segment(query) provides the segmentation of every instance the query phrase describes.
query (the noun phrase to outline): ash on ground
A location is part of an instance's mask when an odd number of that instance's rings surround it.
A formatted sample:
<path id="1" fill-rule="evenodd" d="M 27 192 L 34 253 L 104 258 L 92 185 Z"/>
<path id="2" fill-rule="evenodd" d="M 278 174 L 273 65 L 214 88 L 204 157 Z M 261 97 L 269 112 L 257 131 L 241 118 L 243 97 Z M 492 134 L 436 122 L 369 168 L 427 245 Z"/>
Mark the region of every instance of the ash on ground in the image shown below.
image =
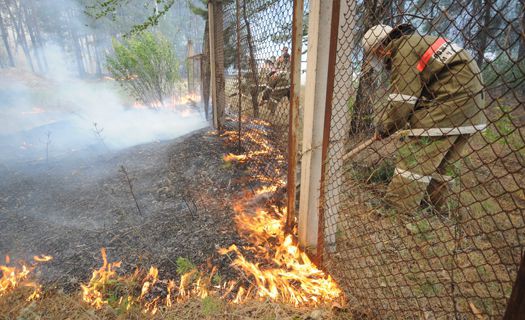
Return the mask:
<path id="1" fill-rule="evenodd" d="M 158 266 L 161 278 L 176 278 L 177 258 L 183 257 L 204 268 L 211 265 L 219 266 L 219 273 L 223 279 L 236 277 L 234 270 L 230 269 L 227 257 L 219 255 L 215 249 L 243 242 L 236 233 L 231 206 L 231 196 L 239 192 L 240 184 L 236 183 L 242 175 L 241 171 L 223 161 L 223 155 L 228 152 L 220 139 L 205 129 L 167 142 L 155 142 L 100 156 L 84 154 L 49 163 L 34 163 L 0 168 L 0 258 L 8 254 L 14 261 L 22 259 L 29 261 L 33 255 L 43 254 L 52 255 L 54 259 L 39 268 L 38 279 L 46 285 L 73 290 L 89 279 L 92 270 L 101 266 L 100 248 L 107 248 L 109 261 L 122 261 L 121 272 L 131 272 L 138 267 Z"/>

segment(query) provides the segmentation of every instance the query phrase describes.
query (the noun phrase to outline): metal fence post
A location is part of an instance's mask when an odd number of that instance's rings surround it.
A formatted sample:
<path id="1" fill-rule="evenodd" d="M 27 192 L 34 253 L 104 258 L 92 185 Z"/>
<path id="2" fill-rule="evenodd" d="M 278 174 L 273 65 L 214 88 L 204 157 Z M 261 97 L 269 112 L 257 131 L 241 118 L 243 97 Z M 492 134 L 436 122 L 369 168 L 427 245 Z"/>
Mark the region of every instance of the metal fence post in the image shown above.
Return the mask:
<path id="1" fill-rule="evenodd" d="M 300 94 L 301 88 L 300 83 L 303 28 L 304 0 L 294 0 L 293 10 L 292 33 L 291 77 L 289 121 L 288 146 L 287 199 L 287 222 L 285 228 L 287 232 L 291 232 L 294 224 L 296 196 L 296 177 L 297 155 L 298 142 L 297 141 L 297 133 L 299 129 L 299 114 Z"/>
<path id="2" fill-rule="evenodd" d="M 330 37 L 325 36 L 331 31 L 332 9 L 333 1 L 312 0 L 310 4 L 308 39 L 307 77 L 306 81 L 303 126 L 302 162 L 301 169 L 301 195 L 300 199 L 298 229 L 300 246 L 304 248 L 317 247 L 319 195 L 321 176 L 323 129 L 327 88 L 327 75 L 329 67 L 329 59 Z"/>

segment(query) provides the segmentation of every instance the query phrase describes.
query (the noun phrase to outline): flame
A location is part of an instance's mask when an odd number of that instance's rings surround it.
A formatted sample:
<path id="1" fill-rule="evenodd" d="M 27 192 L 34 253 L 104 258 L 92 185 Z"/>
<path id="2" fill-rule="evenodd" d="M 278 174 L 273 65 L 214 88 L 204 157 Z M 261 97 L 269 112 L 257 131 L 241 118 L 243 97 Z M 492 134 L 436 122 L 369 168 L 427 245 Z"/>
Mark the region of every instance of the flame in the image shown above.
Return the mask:
<path id="1" fill-rule="evenodd" d="M 235 155 L 231 153 L 228 153 L 230 154 L 224 156 L 223 159 L 225 162 L 229 162 L 234 161 L 242 162 L 248 159 L 246 155 Z"/>
<path id="2" fill-rule="evenodd" d="M 342 299 L 342 292 L 335 281 L 316 266 L 294 243 L 291 235 L 286 235 L 284 231 L 286 211 L 273 206 L 268 206 L 264 208 L 251 208 L 250 204 L 255 197 L 263 194 L 272 195 L 278 192 L 279 188 L 285 186 L 286 182 L 283 177 L 286 173 L 283 168 L 275 168 L 275 177 L 258 174 L 259 164 L 264 163 L 270 158 L 278 164 L 283 164 L 284 158 L 277 148 L 273 147 L 264 129 L 270 125 L 263 120 L 255 120 L 246 126 L 249 130 L 244 132 L 242 139 L 244 144 L 249 146 L 250 151 L 243 155 L 228 155 L 224 159 L 250 159 L 248 167 L 257 183 L 263 185 L 251 195 L 245 196 L 234 205 L 236 226 L 241 236 L 251 244 L 240 247 L 233 245 L 226 249 L 219 249 L 220 254 L 227 255 L 234 254 L 235 258 L 231 265 L 241 271 L 245 278 L 250 280 L 250 286 L 239 288 L 233 302 L 240 303 L 251 297 L 252 293 L 260 298 L 292 304 L 296 306 L 313 306 Z M 239 138 L 236 131 L 226 131 L 222 135 L 232 142 Z M 243 252 L 255 253 L 255 262 L 249 260 Z"/>
<path id="3" fill-rule="evenodd" d="M 101 248 L 101 253 L 103 261 L 102 267 L 92 272 L 92 277 L 87 285 L 81 285 L 82 293 L 82 299 L 89 304 L 97 309 L 99 309 L 108 302 L 104 297 L 102 292 L 107 284 L 109 280 L 115 279 L 117 276 L 115 269 L 121 266 L 121 262 L 108 263 L 107 259 L 106 250 L 105 248 Z"/>
<path id="4" fill-rule="evenodd" d="M 195 270 L 193 270 L 181 276 L 178 293 L 175 292 L 176 286 L 174 280 L 163 280 L 159 279 L 159 272 L 157 268 L 152 265 L 147 273 L 137 269 L 132 275 L 118 275 L 116 271 L 120 266 L 122 262 L 115 262 L 109 263 L 107 259 L 106 249 L 102 247 L 101 252 L 103 263 L 101 267 L 93 271 L 92 276 L 89 283 L 81 285 L 83 301 L 96 309 L 100 309 L 107 304 L 113 307 L 125 308 L 127 311 L 133 305 L 140 305 L 144 313 L 152 314 L 153 315 L 157 313 L 163 300 L 166 307 L 172 306 L 174 301 L 181 301 L 192 296 L 204 298 L 209 295 L 208 285 L 209 281 L 205 281 L 202 275 Z M 155 287 L 166 286 L 167 294 L 164 299 L 159 290 L 154 290 Z M 133 285 L 138 283 L 141 284 L 139 288 Z M 128 289 L 122 289 L 127 286 L 131 286 Z"/>
<path id="5" fill-rule="evenodd" d="M 140 306 L 144 313 L 155 315 L 160 308 L 172 307 L 174 303 L 193 297 L 204 298 L 211 295 L 217 296 L 234 303 L 242 303 L 250 299 L 264 299 L 292 304 L 296 306 L 314 306 L 343 300 L 343 293 L 331 276 L 318 269 L 308 256 L 295 244 L 292 236 L 284 232 L 286 210 L 279 207 L 270 200 L 286 186 L 286 168 L 285 157 L 272 144 L 265 128 L 270 125 L 263 121 L 257 120 L 252 122 L 241 138 L 250 151 L 245 154 L 235 155 L 231 153 L 223 157 L 225 161 L 246 162 L 251 178 L 258 188 L 250 194 L 246 194 L 234 203 L 236 229 L 244 240 L 242 247 L 233 245 L 228 248 L 222 248 L 217 251 L 231 259 L 231 266 L 240 272 L 240 280 L 212 284 L 216 268 L 206 275 L 195 269 L 182 275 L 178 284 L 173 279 L 163 280 L 159 278 L 159 271 L 154 265 L 147 270 L 136 269 L 134 273 L 120 276 L 117 271 L 122 262 L 108 262 L 106 248 L 101 248 L 102 266 L 94 270 L 88 283 L 81 285 L 81 295 L 84 302 L 97 309 L 108 305 L 128 310 L 134 305 Z M 23 284 L 34 289 L 27 300 L 38 299 L 42 292 L 40 285 L 26 280 L 33 267 L 24 265 L 20 268 L 8 267 L 10 258 L 6 256 L 6 266 L 0 266 L 0 296 Z M 237 131 L 225 131 L 222 136 L 231 142 L 238 138 Z M 273 165 L 270 175 L 259 173 L 261 167 L 266 167 L 269 160 Z M 36 263 L 52 260 L 51 256 L 42 255 L 32 257 Z M 260 204 L 260 199 L 268 201 L 264 204 Z"/>
<path id="6" fill-rule="evenodd" d="M 35 268 L 37 264 L 29 265 L 21 262 L 19 267 L 15 266 L 8 266 L 11 262 L 10 256 L 6 256 L 5 259 L 6 265 L 0 265 L 1 276 L 0 279 L 0 297 L 5 295 L 20 287 L 24 287 L 33 288 L 33 292 L 28 296 L 27 301 L 31 301 L 40 298 L 42 290 L 40 285 L 35 282 L 28 281 L 29 275 Z M 53 258 L 50 256 L 35 256 L 34 259 L 37 262 L 44 262 L 49 261 Z"/>
<path id="7" fill-rule="evenodd" d="M 35 256 L 33 257 L 34 261 L 39 262 L 47 262 L 53 259 L 53 257 L 48 255 L 42 255 L 40 256 Z"/>
<path id="8" fill-rule="evenodd" d="M 149 104 L 144 104 L 138 101 L 136 101 L 132 104 L 132 108 L 140 110 L 148 109 L 163 110 L 174 111 L 179 113 L 183 118 L 191 116 L 194 111 L 188 107 L 188 104 L 195 103 L 200 101 L 200 96 L 195 93 L 189 93 L 184 95 L 178 96 L 172 96 L 166 99 L 161 103 L 160 101 L 156 101 Z"/>

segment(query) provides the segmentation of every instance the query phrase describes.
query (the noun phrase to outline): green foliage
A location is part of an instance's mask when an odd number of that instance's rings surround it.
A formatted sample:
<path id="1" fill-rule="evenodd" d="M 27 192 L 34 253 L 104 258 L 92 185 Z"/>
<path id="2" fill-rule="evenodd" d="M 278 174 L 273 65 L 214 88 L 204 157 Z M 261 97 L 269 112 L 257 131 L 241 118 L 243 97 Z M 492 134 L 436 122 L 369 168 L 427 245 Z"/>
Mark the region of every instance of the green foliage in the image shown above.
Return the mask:
<path id="1" fill-rule="evenodd" d="M 208 17 L 208 13 L 207 8 L 208 0 L 198 0 L 204 8 L 194 4 L 191 0 L 188 0 L 188 5 L 192 13 L 201 17 L 205 20 L 207 21 Z"/>
<path id="2" fill-rule="evenodd" d="M 500 53 L 496 59 L 491 62 L 484 68 L 482 73 L 485 84 L 489 89 L 492 87 L 504 86 L 510 88 L 517 88 L 521 85 L 522 91 L 525 90 L 524 86 L 525 78 L 525 59 L 518 62 L 510 57 L 507 53 Z"/>
<path id="3" fill-rule="evenodd" d="M 179 68 L 179 64 L 174 51 L 169 41 L 161 35 L 148 32 L 144 32 L 132 36 L 120 42 L 114 38 L 113 43 L 114 54 L 107 57 L 107 67 L 112 76 L 133 96 L 138 100 L 152 107 L 157 107 L 163 104 L 163 101 L 174 93 L 176 82 L 180 80 Z"/>
<path id="4" fill-rule="evenodd" d="M 386 183 L 386 184 L 390 182 L 393 176 L 395 168 L 395 163 L 391 159 L 387 159 L 379 163 L 379 164 L 371 174 L 369 177 L 369 181 L 373 183 Z"/>
<path id="5" fill-rule="evenodd" d="M 222 277 L 219 273 L 215 274 L 212 278 L 212 284 L 215 285 L 221 285 L 222 283 Z"/>
<path id="6" fill-rule="evenodd" d="M 519 121 L 511 114 L 511 108 L 500 106 L 497 115 L 497 120 L 482 133 L 486 140 L 490 144 L 497 143 L 508 146 L 514 150 L 521 150 L 525 148 L 525 143 L 516 125 Z"/>
<path id="7" fill-rule="evenodd" d="M 196 269 L 196 266 L 189 260 L 185 258 L 179 257 L 176 261 L 177 266 L 177 270 L 176 270 L 178 275 L 183 275 L 192 271 Z"/>
<path id="8" fill-rule="evenodd" d="M 420 240 L 428 240 L 432 239 L 435 235 L 434 235 L 432 226 L 428 220 L 424 218 L 423 219 L 407 224 L 406 227 L 413 235 Z"/>
<path id="9" fill-rule="evenodd" d="M 95 4 L 86 6 L 85 13 L 94 18 L 99 19 L 105 17 L 109 17 L 113 20 L 116 20 L 117 11 L 129 2 L 129 0 L 105 0 L 101 1 L 97 1 Z M 174 4 L 175 0 L 155 0 L 154 2 L 155 8 L 152 14 L 147 17 L 144 22 L 134 25 L 126 36 L 129 36 L 143 31 L 150 27 L 158 25 L 160 18 L 164 16 L 171 8 Z"/>
<path id="10" fill-rule="evenodd" d="M 207 296 L 201 300 L 201 306 L 203 315 L 208 317 L 212 316 L 216 316 L 220 314 L 222 309 L 223 309 L 223 305 L 221 301 L 217 297 Z"/>

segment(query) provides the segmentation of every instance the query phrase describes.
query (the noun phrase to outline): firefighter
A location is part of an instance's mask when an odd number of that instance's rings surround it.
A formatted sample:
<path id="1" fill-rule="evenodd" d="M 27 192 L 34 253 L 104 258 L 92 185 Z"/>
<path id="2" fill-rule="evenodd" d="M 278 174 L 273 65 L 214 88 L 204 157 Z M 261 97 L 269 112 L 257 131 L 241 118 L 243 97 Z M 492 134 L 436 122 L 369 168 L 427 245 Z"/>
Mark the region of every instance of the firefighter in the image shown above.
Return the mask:
<path id="1" fill-rule="evenodd" d="M 369 29 L 365 34 L 362 43 L 366 55 L 365 65 L 377 67 L 382 66 L 390 72 L 390 85 L 383 108 L 376 113 L 376 129 L 375 138 L 379 140 L 389 136 L 399 130 L 405 132 L 402 145 L 397 151 L 396 167 L 385 197 L 386 202 L 396 208 L 406 211 L 422 208 L 432 208 L 438 211 L 446 210 L 452 204 L 448 200 L 459 183 L 456 179 L 458 162 L 461 158 L 461 152 L 471 135 L 484 129 L 486 125 L 482 115 L 484 106 L 483 86 L 479 67 L 468 52 L 445 38 L 418 34 L 411 24 L 403 24 L 395 28 L 385 25 L 377 25 Z"/>
<path id="2" fill-rule="evenodd" d="M 272 116 L 275 112 L 277 106 L 281 99 L 285 97 L 289 98 L 290 92 L 290 65 L 291 67 L 290 58 L 290 54 L 288 53 L 288 49 L 289 48 L 285 47 L 282 49 L 282 53 L 277 60 L 275 64 L 275 70 L 269 78 L 268 83 L 265 90 L 264 89 L 262 100 L 264 101 L 268 101 L 268 105 Z"/>

